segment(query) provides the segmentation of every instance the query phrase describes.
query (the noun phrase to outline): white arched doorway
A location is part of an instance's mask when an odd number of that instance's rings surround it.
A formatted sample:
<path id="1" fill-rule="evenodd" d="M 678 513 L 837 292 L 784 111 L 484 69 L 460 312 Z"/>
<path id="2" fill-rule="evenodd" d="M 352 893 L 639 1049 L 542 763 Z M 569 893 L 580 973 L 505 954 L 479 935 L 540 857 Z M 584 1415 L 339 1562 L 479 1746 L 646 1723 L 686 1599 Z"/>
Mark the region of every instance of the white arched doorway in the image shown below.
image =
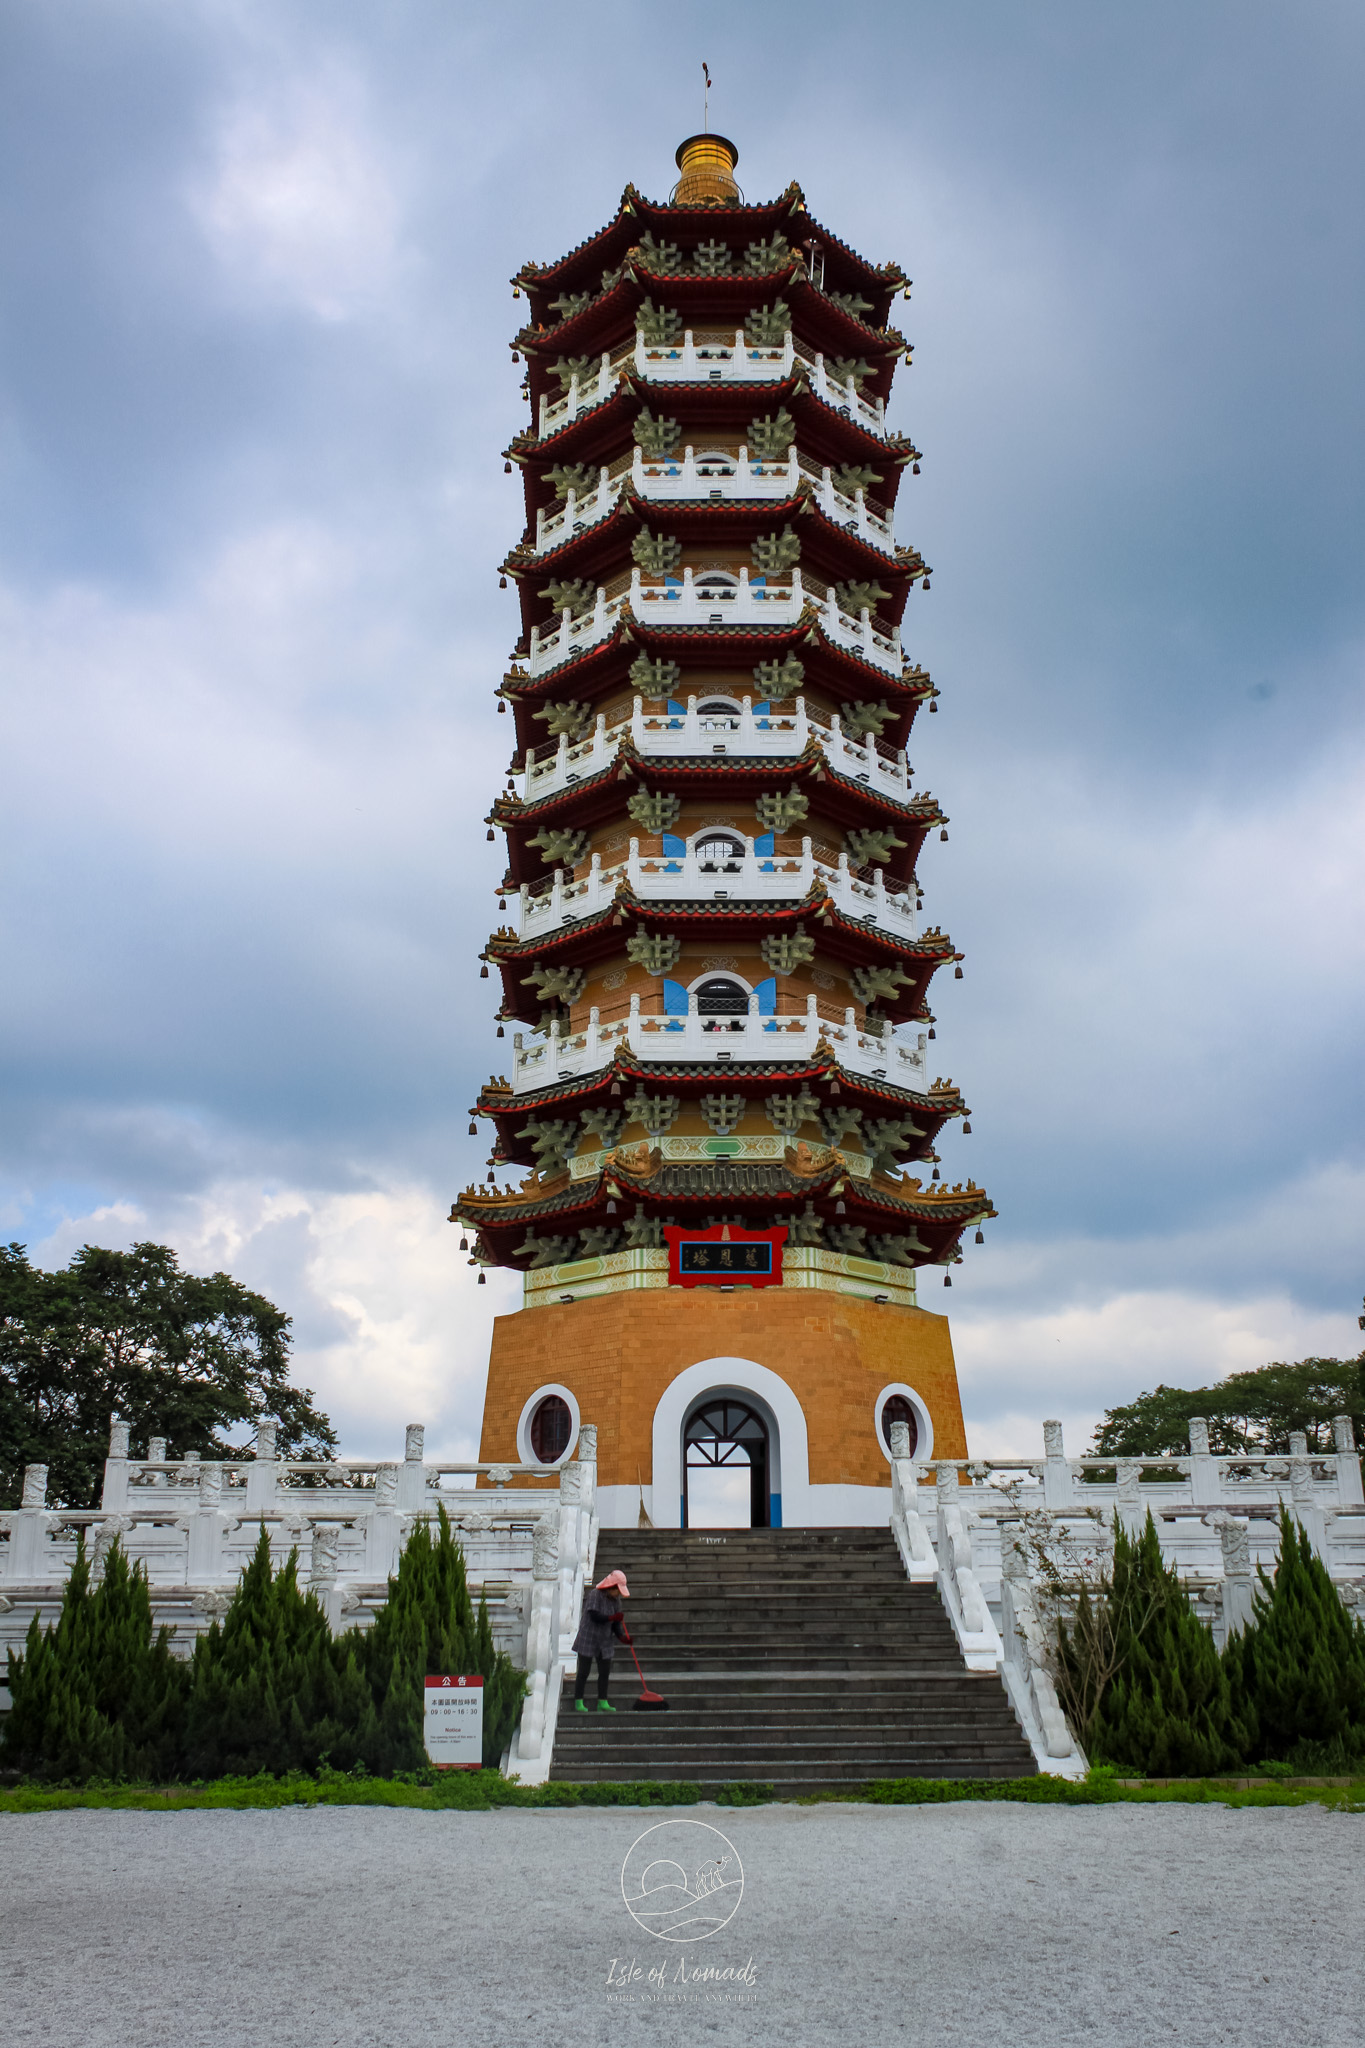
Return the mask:
<path id="1" fill-rule="evenodd" d="M 713 1404 L 729 1402 L 753 1412 L 763 1423 L 768 1526 L 805 1523 L 809 1516 L 809 1463 L 806 1421 L 798 1399 L 784 1381 L 769 1369 L 743 1358 L 721 1357 L 700 1362 L 677 1376 L 661 1396 L 653 1421 L 652 1519 L 656 1527 L 682 1528 L 686 1522 L 685 1434 L 690 1420 Z"/>

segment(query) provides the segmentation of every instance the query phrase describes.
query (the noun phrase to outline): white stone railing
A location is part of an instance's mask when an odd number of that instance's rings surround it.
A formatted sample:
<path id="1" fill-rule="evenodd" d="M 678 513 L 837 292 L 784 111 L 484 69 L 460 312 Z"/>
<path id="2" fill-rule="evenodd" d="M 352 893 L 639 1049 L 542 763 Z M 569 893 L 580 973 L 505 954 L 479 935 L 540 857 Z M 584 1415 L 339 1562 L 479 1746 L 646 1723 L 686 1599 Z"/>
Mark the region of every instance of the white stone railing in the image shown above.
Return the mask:
<path id="1" fill-rule="evenodd" d="M 813 856 L 811 838 L 804 838 L 802 855 L 755 853 L 753 839 L 745 836 L 743 856 L 724 862 L 698 855 L 693 847 L 681 855 L 641 855 L 637 838 L 631 840 L 628 859 L 603 866 L 602 855 L 593 855 L 588 873 L 578 878 L 558 868 L 549 886 L 534 890 L 524 883 L 518 894 L 518 930 L 524 940 L 598 913 L 609 906 L 623 880 L 643 900 L 733 897 L 747 901 L 801 901 L 818 876 L 830 897 L 846 915 L 910 940 L 918 934 L 917 898 L 914 889 L 888 890 L 880 866 L 867 881 L 851 868 L 845 852 L 834 866 Z"/>
<path id="2" fill-rule="evenodd" d="M 753 839 L 746 836 L 744 855 L 724 862 L 698 855 L 694 848 L 680 855 L 641 855 L 634 839 L 628 860 L 603 866 L 601 855 L 594 855 L 587 875 L 577 878 L 558 868 L 549 886 L 535 889 L 523 883 L 519 892 L 519 930 L 523 939 L 594 914 L 609 905 L 623 879 L 637 896 L 647 899 L 734 897 L 762 901 L 801 900 L 817 876 L 834 902 L 851 917 L 889 929 L 899 937 L 915 938 L 918 931 L 917 899 L 913 891 L 888 889 L 880 866 L 868 881 L 852 868 L 845 852 L 835 865 L 814 858 L 810 837 L 804 838 L 802 855 L 755 853 Z"/>
<path id="3" fill-rule="evenodd" d="M 522 772 L 520 792 L 524 800 L 540 799 L 606 769 L 627 737 L 642 755 L 690 757 L 719 754 L 778 759 L 799 757 L 813 737 L 835 770 L 905 805 L 911 798 L 911 771 L 904 752 L 869 735 L 861 739 L 844 732 L 840 714 L 835 713 L 827 723 L 808 713 L 803 695 L 777 709 L 756 709 L 753 696 L 745 694 L 733 710 L 701 710 L 695 693 L 676 711 L 644 711 L 642 698 L 636 697 L 631 716 L 609 724 L 605 713 L 599 713 L 591 732 L 573 740 L 566 734 L 537 750 Z"/>
<path id="4" fill-rule="evenodd" d="M 670 344 L 647 343 L 637 336 L 633 365 L 638 375 L 655 382 L 722 383 L 777 382 L 790 377 L 796 356 L 790 329 L 781 345 L 750 346 L 741 330 L 732 334 L 694 336 L 694 330 L 686 330 L 678 342 Z"/>
<path id="5" fill-rule="evenodd" d="M 1064 1722 L 1050 1673 L 1049 1649 L 1059 1583 L 1094 1579 L 1108 1562 L 1116 1523 L 1136 1535 L 1151 1512 L 1165 1560 L 1176 1567 L 1196 1612 L 1222 1640 L 1252 1619 L 1257 1567 L 1272 1572 L 1278 1552 L 1280 1510 L 1287 1507 L 1305 1529 L 1346 1605 L 1365 1615 L 1365 1497 L 1350 1418 L 1336 1418 L 1332 1452 L 1309 1452 L 1304 1435 L 1293 1436 L 1287 1456 L 1212 1454 L 1206 1421 L 1191 1421 L 1189 1456 L 1140 1459 L 1067 1458 L 1058 1422 L 1044 1424 L 1044 1457 L 935 1461 L 931 1470 L 910 1458 L 893 1457 L 891 1524 L 911 1578 L 934 1578 L 968 1663 L 983 1669 L 994 1653 L 1041 1768 L 1079 1776 L 1085 1760 Z M 980 1626 L 983 1605 L 991 1627 Z"/>
<path id="6" fill-rule="evenodd" d="M 568 388 L 558 399 L 552 400 L 547 393 L 541 395 L 538 414 L 538 433 L 541 440 L 560 431 L 583 412 L 603 402 L 611 396 L 619 378 L 633 362 L 633 350 L 628 346 L 615 352 L 603 351 L 596 366 L 581 378 L 574 376 Z"/>
<path id="7" fill-rule="evenodd" d="M 605 588 L 598 586 L 593 607 L 577 615 L 566 608 L 553 628 L 532 627 L 526 667 L 528 674 L 533 677 L 547 673 L 586 649 L 606 639 L 614 628 L 626 597 L 624 591 L 609 598 Z"/>
<path id="8" fill-rule="evenodd" d="M 686 330 L 680 342 L 671 345 L 646 343 L 637 335 L 634 345 L 601 354 L 596 367 L 575 378 L 557 400 L 542 393 L 538 413 L 538 435 L 543 440 L 559 432 L 583 412 L 609 399 L 621 375 L 632 368 L 639 377 L 655 383 L 778 383 L 790 377 L 798 358 L 804 365 L 810 385 L 821 400 L 884 440 L 886 433 L 885 400 L 862 397 L 852 376 L 841 382 L 827 370 L 824 355 L 796 342 L 790 331 L 781 347 L 750 347 L 740 330 L 732 337 L 695 338 L 694 330 Z"/>
<path id="9" fill-rule="evenodd" d="M 873 617 L 865 608 L 856 616 L 841 609 L 830 586 L 794 567 L 781 581 L 750 577 L 746 564 L 724 574 L 735 580 L 710 585 L 708 570 L 686 566 L 680 579 L 645 582 L 638 567 L 633 569 L 628 587 L 598 588 L 592 607 L 576 615 L 565 608 L 556 626 L 533 626 L 524 665 L 529 676 L 540 677 L 608 636 L 627 601 L 636 618 L 657 628 L 725 624 L 794 625 L 808 602 L 816 610 L 830 639 L 886 674 L 900 675 L 902 665 L 900 628 Z"/>
<path id="10" fill-rule="evenodd" d="M 514 1033 L 512 1088 L 518 1094 L 538 1090 L 566 1078 L 588 1074 L 606 1066 L 621 1043 L 643 1060 L 731 1063 L 810 1060 L 822 1033 L 835 1045 L 842 1066 L 921 1092 L 927 1090 L 926 1034 L 920 1033 L 915 1047 L 858 1030 L 854 1009 L 846 1008 L 842 1024 L 821 1015 L 816 996 L 808 997 L 805 1013 L 760 1016 L 753 1006 L 748 1016 L 721 1018 L 696 1014 L 694 993 L 688 1016 L 644 1016 L 638 994 L 632 995 L 630 1014 L 603 1024 L 597 1007 L 590 1009 L 587 1029 L 562 1036 L 555 1026 L 547 1037 L 526 1045 L 523 1033 Z"/>
<path id="11" fill-rule="evenodd" d="M 54 1616 L 82 1534 L 96 1567 L 114 1537 L 146 1572 L 155 1618 L 175 1625 L 177 1652 L 188 1655 L 195 1636 L 226 1607 L 264 1526 L 277 1564 L 296 1548 L 301 1554 L 300 1583 L 317 1593 L 333 1629 L 368 1621 L 387 1598 L 387 1583 L 413 1527 L 446 1509 L 465 1554 L 471 1591 L 486 1596 L 496 1641 L 521 1664 L 532 1614 L 535 1558 L 554 1555 L 554 1654 L 577 1627 L 585 1568 L 590 1570 L 597 1540 L 595 1427 L 580 1426 L 574 1461 L 556 1467 L 426 1460 L 422 1427 L 408 1427 L 403 1461 L 339 1459 L 325 1463 L 275 1458 L 276 1424 L 260 1423 L 256 1459 L 217 1461 L 166 1457 L 164 1443 L 154 1439 L 145 1458 L 129 1457 L 127 1425 L 114 1424 L 99 1509 L 77 1510 L 46 1506 L 47 1468 L 33 1464 L 25 1472 L 21 1508 L 0 1514 L 0 1670 L 6 1645 L 21 1646 L 31 1615 Z M 557 1489 L 526 1482 L 556 1478 Z"/>
<path id="12" fill-rule="evenodd" d="M 546 555 L 609 515 L 628 485 L 637 497 L 655 503 L 718 501 L 727 502 L 788 501 L 795 497 L 804 477 L 810 481 L 816 502 L 830 519 L 885 554 L 893 555 L 895 547 L 892 517 L 867 501 L 865 491 L 844 492 L 834 484 L 832 466 L 815 464 L 792 448 L 784 460 L 753 458 L 743 443 L 736 452 L 703 449 L 699 456 L 691 443 L 675 457 L 647 457 L 637 445 L 632 455 L 600 468 L 596 484 L 589 490 L 569 489 L 561 505 L 536 511 L 535 553 Z"/>

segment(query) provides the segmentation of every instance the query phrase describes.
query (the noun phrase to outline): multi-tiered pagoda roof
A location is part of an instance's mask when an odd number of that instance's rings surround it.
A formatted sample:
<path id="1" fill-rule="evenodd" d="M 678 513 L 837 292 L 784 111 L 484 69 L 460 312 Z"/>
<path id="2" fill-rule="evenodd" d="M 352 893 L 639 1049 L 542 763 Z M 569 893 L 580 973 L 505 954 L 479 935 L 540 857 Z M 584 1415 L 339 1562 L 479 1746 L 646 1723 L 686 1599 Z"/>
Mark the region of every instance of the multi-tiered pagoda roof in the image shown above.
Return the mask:
<path id="1" fill-rule="evenodd" d="M 796 185 L 771 204 L 745 205 L 733 183 L 731 146 L 702 137 L 720 172 L 686 173 L 672 203 L 649 202 L 629 186 L 613 221 L 552 266 L 525 265 L 513 282 L 530 310 L 513 342 L 531 418 L 505 454 L 524 479 L 526 527 L 501 568 L 520 596 L 521 629 L 499 692 L 515 738 L 507 785 L 487 820 L 508 846 L 498 908 L 516 913 L 487 942 L 484 971 L 501 982 L 498 1034 L 514 1028 L 510 1076 L 491 1079 L 474 1109 L 495 1129 L 489 1184 L 468 1189 L 454 1207 L 478 1261 L 525 1269 L 543 1287 L 601 1260 L 640 1269 L 632 1284 L 660 1284 L 665 1225 L 787 1226 L 787 1248 L 812 1286 L 827 1268 L 912 1295 L 915 1268 L 954 1263 L 963 1233 L 994 1212 L 982 1189 L 939 1182 L 938 1137 L 968 1109 L 957 1087 L 929 1074 L 933 975 L 963 959 L 949 935 L 922 922 L 922 851 L 948 819 L 905 755 L 918 715 L 939 693 L 901 645 L 908 601 L 930 567 L 892 531 L 899 486 L 920 453 L 885 417 L 896 367 L 911 351 L 889 320 L 902 271 L 869 263 L 813 219 Z"/>

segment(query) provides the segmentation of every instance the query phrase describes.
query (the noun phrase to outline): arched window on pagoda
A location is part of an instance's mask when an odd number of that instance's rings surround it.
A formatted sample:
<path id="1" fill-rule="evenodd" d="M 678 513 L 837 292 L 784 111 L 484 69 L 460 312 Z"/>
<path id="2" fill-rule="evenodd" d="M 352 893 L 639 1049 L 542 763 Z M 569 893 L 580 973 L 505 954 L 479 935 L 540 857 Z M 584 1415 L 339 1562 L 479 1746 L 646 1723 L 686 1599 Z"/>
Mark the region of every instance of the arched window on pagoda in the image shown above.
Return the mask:
<path id="1" fill-rule="evenodd" d="M 708 569 L 693 577 L 693 590 L 697 602 L 704 607 L 710 607 L 706 614 L 707 624 L 720 624 L 724 622 L 724 607 L 735 603 L 740 589 L 739 579 L 731 573 L 717 569 Z"/>
<path id="2" fill-rule="evenodd" d="M 709 975 L 696 987 L 697 1013 L 706 1020 L 702 1028 L 707 1031 L 741 1030 L 749 1009 L 749 990 L 736 978 L 725 975 Z"/>
<path id="3" fill-rule="evenodd" d="M 712 829 L 699 834 L 694 843 L 693 849 L 700 871 L 704 873 L 739 873 L 744 858 L 746 842 L 735 832 Z"/>
<path id="4" fill-rule="evenodd" d="M 732 699 L 720 697 L 708 697 L 698 703 L 697 712 L 700 729 L 704 732 L 731 732 L 739 730 L 741 706 Z"/>
<path id="5" fill-rule="evenodd" d="M 728 451 L 720 449 L 705 449 L 696 455 L 695 464 L 698 476 L 714 478 L 734 477 L 737 470 L 736 460 Z"/>

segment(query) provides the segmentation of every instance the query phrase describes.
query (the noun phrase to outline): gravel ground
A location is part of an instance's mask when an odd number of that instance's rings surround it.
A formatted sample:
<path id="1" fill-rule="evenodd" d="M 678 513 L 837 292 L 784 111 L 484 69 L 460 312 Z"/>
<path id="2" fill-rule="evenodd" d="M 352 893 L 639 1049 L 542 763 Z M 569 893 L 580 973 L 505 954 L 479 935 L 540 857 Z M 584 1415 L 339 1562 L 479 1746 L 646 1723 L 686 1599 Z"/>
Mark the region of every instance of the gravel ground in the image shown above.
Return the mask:
<path id="1" fill-rule="evenodd" d="M 674 1809 L 723 1831 L 743 1862 L 744 1892 L 729 1924 L 703 1942 L 658 1940 L 635 1925 L 621 1896 L 622 1861 L 659 1810 L 420 1813 L 359 1808 L 159 1814 L 85 1812 L 0 1819 L 3 1884 L 0 2025 L 9 2048 L 278 2048 L 411 2048 L 430 2043 L 593 2043 L 618 2039 L 871 2048 L 902 2040 L 1034 2048 L 1232 2044 L 1242 2048 L 1358 2048 L 1364 2038 L 1365 1819 L 1312 1808 L 1269 1810 L 1127 1805 L 1075 1809 L 964 1803 L 944 1808 Z M 696 1833 L 659 1842 L 687 1861 Z"/>

